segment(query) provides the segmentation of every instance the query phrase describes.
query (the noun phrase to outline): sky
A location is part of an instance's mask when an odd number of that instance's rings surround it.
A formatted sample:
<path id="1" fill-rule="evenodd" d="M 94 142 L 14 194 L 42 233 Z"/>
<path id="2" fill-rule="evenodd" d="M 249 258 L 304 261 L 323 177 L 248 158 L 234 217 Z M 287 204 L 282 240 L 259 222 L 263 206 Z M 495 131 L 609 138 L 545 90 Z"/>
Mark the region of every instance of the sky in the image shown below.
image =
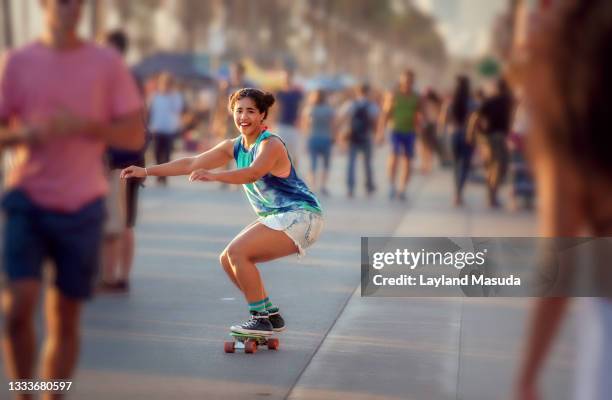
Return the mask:
<path id="1" fill-rule="evenodd" d="M 508 5 L 508 0 L 412 0 L 415 6 L 424 12 L 436 18 L 438 30 L 446 42 L 447 49 L 451 55 L 462 57 L 477 57 L 482 55 L 488 48 L 492 24 L 496 16 L 505 11 Z"/>

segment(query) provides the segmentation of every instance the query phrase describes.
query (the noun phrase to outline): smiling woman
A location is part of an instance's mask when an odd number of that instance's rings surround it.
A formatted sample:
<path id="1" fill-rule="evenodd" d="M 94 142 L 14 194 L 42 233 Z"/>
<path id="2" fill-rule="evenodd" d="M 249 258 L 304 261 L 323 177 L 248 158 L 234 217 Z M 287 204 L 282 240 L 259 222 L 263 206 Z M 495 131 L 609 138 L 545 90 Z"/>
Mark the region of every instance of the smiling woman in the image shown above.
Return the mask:
<path id="1" fill-rule="evenodd" d="M 245 88 L 233 93 L 229 99 L 229 109 L 233 116 L 234 123 L 241 134 L 236 138 L 226 140 L 210 150 L 195 157 L 182 158 L 168 163 L 142 168 L 131 166 L 122 171 L 122 178 L 154 176 L 166 176 L 189 175 L 190 181 L 215 181 L 242 185 L 248 199 L 258 218 L 237 235 L 224 250 L 220 256 L 220 262 L 229 278 L 243 294 L 248 303 L 251 317 L 248 321 L 231 327 L 233 333 L 267 335 L 286 329 L 278 308 L 271 303 L 255 263 L 266 262 L 297 253 L 301 255 L 317 240 L 323 225 L 322 210 L 319 201 L 297 174 L 283 141 L 277 136 L 268 131 L 264 124 L 270 108 L 275 102 L 274 95 L 257 89 Z M 232 157 L 237 165 L 237 169 L 225 171 L 210 171 L 225 165 Z"/>

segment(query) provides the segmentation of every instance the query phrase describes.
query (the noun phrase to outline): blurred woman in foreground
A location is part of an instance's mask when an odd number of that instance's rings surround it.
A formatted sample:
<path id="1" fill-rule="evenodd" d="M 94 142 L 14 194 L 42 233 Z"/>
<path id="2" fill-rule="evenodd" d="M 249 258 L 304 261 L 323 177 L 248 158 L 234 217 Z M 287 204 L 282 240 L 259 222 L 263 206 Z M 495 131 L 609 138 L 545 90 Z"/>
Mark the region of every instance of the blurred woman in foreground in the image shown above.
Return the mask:
<path id="1" fill-rule="evenodd" d="M 612 236 L 612 159 L 612 136 L 610 132 L 610 111 L 612 103 L 612 4 L 609 0 L 564 1 L 554 10 L 539 36 L 535 37 L 530 50 L 529 59 L 522 85 L 526 92 L 527 106 L 530 114 L 532 134 L 530 146 L 539 193 L 539 212 L 541 235 L 548 237 L 569 237 L 584 234 L 601 237 Z M 602 400 L 612 398 L 612 380 L 608 378 L 612 367 L 612 301 L 608 298 L 580 298 L 582 303 L 578 316 L 581 320 L 577 347 L 577 383 L 574 395 L 576 399 Z M 526 400 L 538 399 L 536 384 L 546 354 L 568 308 L 569 298 L 540 298 L 536 302 L 531 322 L 525 355 L 518 378 L 517 399 Z"/>

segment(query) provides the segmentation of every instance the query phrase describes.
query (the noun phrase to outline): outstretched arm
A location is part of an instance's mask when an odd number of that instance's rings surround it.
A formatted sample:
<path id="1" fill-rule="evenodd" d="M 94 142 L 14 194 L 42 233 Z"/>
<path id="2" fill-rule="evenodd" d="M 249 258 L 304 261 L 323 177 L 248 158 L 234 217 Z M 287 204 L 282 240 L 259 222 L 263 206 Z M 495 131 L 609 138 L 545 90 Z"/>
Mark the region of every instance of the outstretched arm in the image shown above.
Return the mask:
<path id="1" fill-rule="evenodd" d="M 283 159 L 287 157 L 285 149 L 282 143 L 276 139 L 269 139 L 262 142 L 260 149 L 253 163 L 248 167 L 234 170 L 213 172 L 203 169 L 198 169 L 191 174 L 190 179 L 192 181 L 198 180 L 203 181 L 216 181 L 233 184 L 245 184 L 254 182 L 272 171 Z"/>
<path id="2" fill-rule="evenodd" d="M 198 169 L 212 169 L 220 167 L 224 165 L 233 158 L 233 140 L 228 139 L 220 143 L 213 148 L 197 156 L 181 158 L 170 162 L 145 168 L 135 166 L 131 166 L 123 170 L 121 174 L 121 178 L 142 178 L 148 176 L 171 176 L 188 175 Z"/>

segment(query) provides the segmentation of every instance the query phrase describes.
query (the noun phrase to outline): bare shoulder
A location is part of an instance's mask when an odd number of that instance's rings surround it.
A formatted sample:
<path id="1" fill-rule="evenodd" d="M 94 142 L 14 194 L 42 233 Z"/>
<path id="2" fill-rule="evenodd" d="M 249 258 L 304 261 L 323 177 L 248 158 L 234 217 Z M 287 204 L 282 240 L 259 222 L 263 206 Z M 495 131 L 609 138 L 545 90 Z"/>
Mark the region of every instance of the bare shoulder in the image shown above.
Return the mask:
<path id="1" fill-rule="evenodd" d="M 220 142 L 216 147 L 233 156 L 234 148 L 236 142 L 241 140 L 240 136 L 237 137 L 232 139 L 226 139 Z"/>
<path id="2" fill-rule="evenodd" d="M 260 144 L 257 154 L 261 154 L 265 152 L 269 156 L 280 156 L 285 154 L 285 147 L 281 139 L 275 135 L 271 135 L 271 136 L 262 141 Z"/>
<path id="3" fill-rule="evenodd" d="M 270 137 L 265 140 L 261 141 L 261 146 L 262 150 L 265 149 L 270 152 L 276 152 L 284 150 L 284 145 L 282 141 L 278 136 L 272 135 Z"/>

